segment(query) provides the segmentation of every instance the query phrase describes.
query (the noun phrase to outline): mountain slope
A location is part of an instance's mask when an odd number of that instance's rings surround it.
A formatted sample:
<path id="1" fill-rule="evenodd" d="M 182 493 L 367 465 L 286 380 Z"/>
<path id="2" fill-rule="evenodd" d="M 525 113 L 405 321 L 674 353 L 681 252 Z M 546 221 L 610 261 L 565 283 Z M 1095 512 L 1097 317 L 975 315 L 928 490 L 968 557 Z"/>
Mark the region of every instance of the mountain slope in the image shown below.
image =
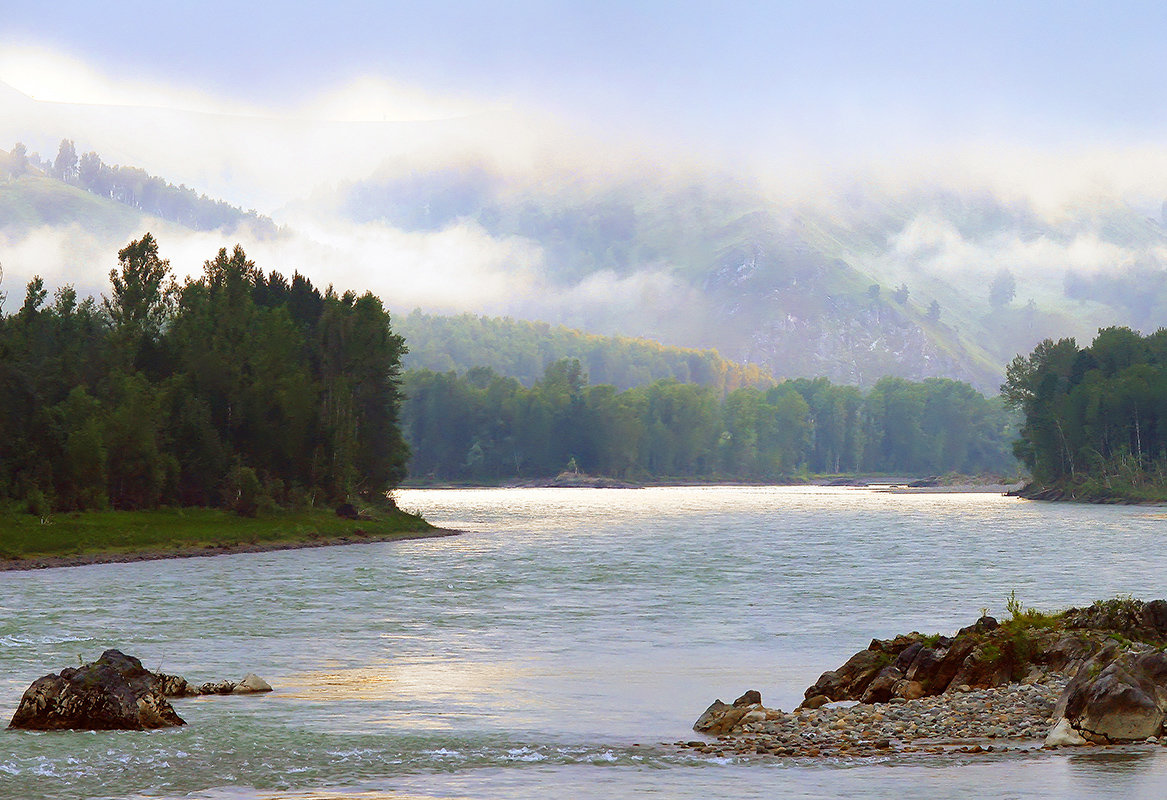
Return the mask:
<path id="1" fill-rule="evenodd" d="M 546 368 L 555 361 L 567 358 L 579 359 L 591 384 L 609 384 L 623 390 L 668 378 L 684 383 L 697 383 L 727 393 L 742 386 L 769 387 L 776 382 L 758 366 L 733 363 L 722 358 L 714 351 L 668 347 L 650 340 L 600 336 L 560 326 L 470 315 L 436 316 L 416 311 L 394 322 L 395 330 L 405 337 L 410 351 L 403 360 L 405 368 L 463 372 L 476 367 L 486 367 L 530 386 L 543 379 Z"/>
<path id="2" fill-rule="evenodd" d="M 516 183 L 477 165 L 402 176 L 381 176 L 348 186 L 321 203 L 354 222 L 379 222 L 412 230 L 435 230 L 469 221 L 497 237 L 521 237 L 540 245 L 549 290 L 542 298 L 517 297 L 514 315 L 544 318 L 591 331 L 648 337 L 686 347 L 713 347 L 732 360 L 758 364 L 779 378 L 824 375 L 835 381 L 869 386 L 887 373 L 914 379 L 940 375 L 995 389 L 1000 367 L 983 349 L 963 339 L 942 319 L 928 319 L 927 306 L 895 301 L 888 293 L 871 292 L 873 278 L 797 210 L 778 206 L 753 186 L 723 177 L 681 181 L 647 173 L 601 181 L 571 180 Z"/>

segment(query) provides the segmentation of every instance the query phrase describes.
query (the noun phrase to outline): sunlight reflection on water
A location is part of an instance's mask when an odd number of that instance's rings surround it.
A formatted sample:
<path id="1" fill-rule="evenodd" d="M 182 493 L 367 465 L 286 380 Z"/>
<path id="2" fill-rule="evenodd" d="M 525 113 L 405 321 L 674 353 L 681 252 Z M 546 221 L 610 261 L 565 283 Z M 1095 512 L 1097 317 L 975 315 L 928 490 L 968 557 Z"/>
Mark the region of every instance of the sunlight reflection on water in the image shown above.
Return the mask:
<path id="1" fill-rule="evenodd" d="M 0 680 L 0 705 L 10 714 L 24 688 L 37 677 L 113 645 L 200 682 L 257 671 L 277 688 L 268 699 L 227 698 L 179 703 L 188 728 L 156 734 L 8 734 L 0 758 L 0 796 L 60 799 L 81 797 L 366 798 L 709 796 L 766 797 L 1106 796 L 1140 798 L 1167 779 L 1167 758 L 1151 753 L 1046 753 L 975 760 L 847 764 L 788 762 L 720 764 L 661 748 L 658 743 L 691 738 L 691 721 L 712 701 L 756 687 L 770 706 L 792 707 L 822 670 L 836 666 L 871 639 L 910 630 L 950 633 L 988 608 L 999 615 L 1011 589 L 1026 604 L 1052 610 L 1119 594 L 1160 597 L 1167 556 L 1161 547 L 1162 509 L 1038 504 L 989 494 L 891 494 L 843 488 L 699 487 L 634 490 L 402 490 L 399 503 L 466 534 L 451 538 L 0 575 Z"/>

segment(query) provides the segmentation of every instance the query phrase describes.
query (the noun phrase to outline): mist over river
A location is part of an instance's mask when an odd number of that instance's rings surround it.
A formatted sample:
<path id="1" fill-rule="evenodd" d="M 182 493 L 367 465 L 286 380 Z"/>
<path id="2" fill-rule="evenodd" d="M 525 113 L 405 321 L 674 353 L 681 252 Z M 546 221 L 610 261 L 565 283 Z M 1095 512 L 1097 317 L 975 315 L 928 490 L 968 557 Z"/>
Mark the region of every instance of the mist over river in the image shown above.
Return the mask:
<path id="1" fill-rule="evenodd" d="M 479 798 L 1068 797 L 1161 798 L 1167 782 L 1167 756 L 1155 748 L 1018 754 L 893 756 L 881 761 L 723 760 L 678 750 L 663 744 L 696 737 L 689 727 L 710 702 L 757 688 L 768 706 L 790 709 L 822 671 L 837 666 L 871 639 L 908 631 L 953 633 L 987 608 L 1000 617 L 1011 589 L 1024 604 L 1052 610 L 1125 593 L 1148 599 L 1167 596 L 1167 508 L 1034 503 L 992 494 L 893 494 L 847 488 L 704 487 L 633 489 L 401 490 L 399 504 L 462 536 L 404 542 L 0 573 L 0 716 L 9 719 L 30 681 L 115 646 L 156 668 L 202 682 L 257 672 L 276 688 L 270 696 L 185 698 L 174 705 L 189 726 L 160 732 L 0 732 L 0 798 L 210 798 L 218 800 L 269 798 Z"/>

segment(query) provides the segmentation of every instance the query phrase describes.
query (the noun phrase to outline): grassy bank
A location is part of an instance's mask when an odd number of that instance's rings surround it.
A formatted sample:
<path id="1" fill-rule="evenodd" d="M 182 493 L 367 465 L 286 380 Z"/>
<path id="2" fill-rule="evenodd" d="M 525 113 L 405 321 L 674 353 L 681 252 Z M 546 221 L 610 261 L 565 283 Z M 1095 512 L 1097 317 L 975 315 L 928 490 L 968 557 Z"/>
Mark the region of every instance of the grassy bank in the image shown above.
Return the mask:
<path id="1" fill-rule="evenodd" d="M 382 541 L 444 534 L 419 516 L 398 511 L 376 511 L 370 519 L 349 520 L 339 517 L 331 510 L 274 512 L 248 519 L 219 509 L 189 508 L 148 511 L 111 511 L 56 514 L 44 521 L 30 514 L 0 514 L 0 569 L 90 563 L 235 552 L 257 551 L 367 541 Z"/>
<path id="2" fill-rule="evenodd" d="M 1067 478 L 1047 486 L 1033 483 L 1022 488 L 1017 494 L 1028 499 L 1073 501 L 1095 503 L 1132 504 L 1167 504 L 1167 478 L 1161 470 L 1133 475 L 1090 475 Z"/>

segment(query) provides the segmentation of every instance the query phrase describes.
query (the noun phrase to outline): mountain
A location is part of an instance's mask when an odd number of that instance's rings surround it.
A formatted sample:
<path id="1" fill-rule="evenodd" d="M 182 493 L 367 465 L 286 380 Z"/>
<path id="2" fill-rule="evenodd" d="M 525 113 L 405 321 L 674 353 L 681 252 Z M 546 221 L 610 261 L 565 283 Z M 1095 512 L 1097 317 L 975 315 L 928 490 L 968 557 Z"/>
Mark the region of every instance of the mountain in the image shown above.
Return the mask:
<path id="1" fill-rule="evenodd" d="M 281 208 L 283 226 L 130 167 L 103 168 L 118 184 L 57 181 L 47 160 L 30 158 L 35 168 L 15 179 L 0 180 L 0 237 L 7 239 L 5 262 L 12 278 L 50 273 L 42 255 L 59 248 L 58 274 L 89 266 L 96 287 L 118 246 L 152 228 L 178 269 L 194 269 L 219 247 L 240 241 L 264 268 L 313 270 L 348 280 L 357 275 L 396 309 L 416 307 L 546 322 L 597 335 L 634 337 L 692 350 L 715 350 L 729 362 L 753 366 L 777 379 L 824 376 L 836 383 L 870 387 L 883 376 L 954 378 L 995 394 L 1008 361 L 1046 337 L 1089 340 L 1100 326 L 1127 325 L 1149 333 L 1167 318 L 1167 236 L 1156 203 L 1101 193 L 1053 207 L 985 188 L 915 181 L 893 189 L 869 180 L 777 195 L 769 182 L 689 167 L 666 170 L 648 163 L 603 167 L 501 166 L 476 157 L 423 162 L 400 159 L 359 180 L 325 184 Z M 435 359 L 434 369 L 468 366 L 460 360 Z M 510 329 L 521 340 L 531 331 Z"/>
<path id="2" fill-rule="evenodd" d="M 517 288 L 508 314 L 544 319 L 595 332 L 647 337 L 678 346 L 714 348 L 733 361 L 759 365 L 778 378 L 823 375 L 836 382 L 869 386 L 886 374 L 915 379 L 937 376 L 968 381 L 983 391 L 996 392 L 1009 359 L 1047 337 L 1090 337 L 1098 327 L 1119 324 L 1153 328 L 1167 318 L 1167 273 L 1161 253 L 1167 253 L 1167 237 L 1160 221 L 1119 200 L 1102 196 L 1050 213 L 986 190 L 917 185 L 894 192 L 860 184 L 809 198 L 777 200 L 750 180 L 708 173 L 670 174 L 647 167 L 599 177 L 544 173 L 533 179 L 517 178 L 476 162 L 420 171 L 384 172 L 315 197 L 316 207 L 353 223 L 386 225 L 409 231 L 438 231 L 467 224 L 497 239 L 528 241 L 540 251 L 542 287 L 533 296 Z M 1139 285 L 1153 288 L 1152 297 L 1137 297 Z M 999 278 L 1004 288 L 991 297 L 990 289 Z"/>
<path id="3" fill-rule="evenodd" d="M 985 351 L 962 338 L 942 319 L 929 318 L 927 304 L 897 301 L 890 292 L 872 290 L 874 277 L 847 258 L 848 252 L 832 238 L 837 232 L 820 221 L 774 203 L 752 186 L 723 178 L 681 184 L 658 176 L 637 175 L 598 184 L 581 180 L 516 186 L 482 168 L 473 167 L 365 181 L 342 188 L 333 199 L 333 211 L 357 223 L 379 222 L 410 230 L 435 230 L 468 220 L 495 237 L 523 237 L 541 247 L 549 289 L 540 297 L 516 299 L 515 316 L 537 316 L 595 332 L 647 337 L 684 347 L 713 347 L 733 361 L 757 364 L 777 377 L 826 376 L 837 382 L 869 386 L 888 373 L 914 379 L 944 375 L 995 389 L 1000 367 Z"/>

